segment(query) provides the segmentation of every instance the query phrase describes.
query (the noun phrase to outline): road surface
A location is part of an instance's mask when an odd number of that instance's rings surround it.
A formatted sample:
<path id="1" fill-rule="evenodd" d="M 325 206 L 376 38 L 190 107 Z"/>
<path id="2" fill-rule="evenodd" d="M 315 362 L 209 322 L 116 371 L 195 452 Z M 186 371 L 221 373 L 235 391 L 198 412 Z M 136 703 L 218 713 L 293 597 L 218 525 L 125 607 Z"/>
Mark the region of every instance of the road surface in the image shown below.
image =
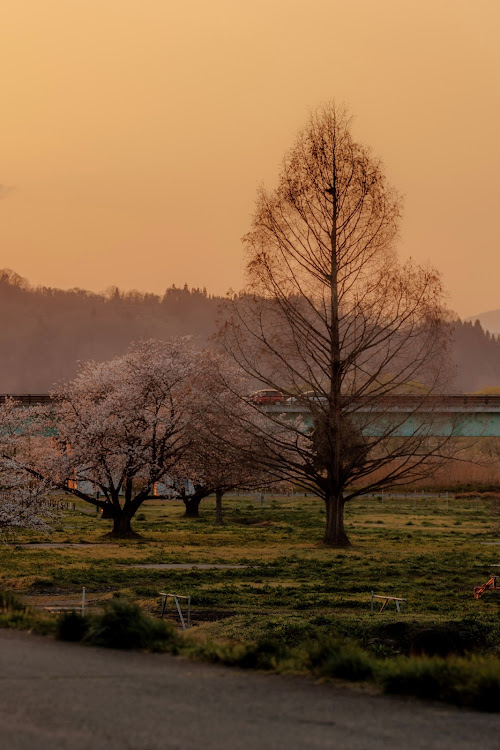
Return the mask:
<path id="1" fill-rule="evenodd" d="M 323 747 L 338 750 L 463 750 L 468 749 L 497 750 L 500 746 L 500 717 L 412 700 L 378 695 L 294 677 L 283 677 L 191 662 L 166 655 L 123 652 L 85 647 L 19 632 L 0 630 L 0 745 L 3 750 L 213 750 L 315 750 Z"/>

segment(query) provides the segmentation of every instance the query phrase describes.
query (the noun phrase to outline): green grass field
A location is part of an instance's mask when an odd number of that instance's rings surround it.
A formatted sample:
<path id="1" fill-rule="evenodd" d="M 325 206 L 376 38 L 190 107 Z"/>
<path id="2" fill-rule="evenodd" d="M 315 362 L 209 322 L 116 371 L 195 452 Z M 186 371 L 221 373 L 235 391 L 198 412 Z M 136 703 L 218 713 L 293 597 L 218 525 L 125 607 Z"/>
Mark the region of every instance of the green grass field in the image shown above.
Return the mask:
<path id="1" fill-rule="evenodd" d="M 0 547 L 0 587 L 20 593 L 26 602 L 37 606 L 76 603 L 84 585 L 91 610 L 118 592 L 138 602 L 150 614 L 158 613 L 160 590 L 192 596 L 193 632 L 199 637 L 245 642 L 269 634 L 289 642 L 298 640 L 319 625 L 331 632 L 350 636 L 379 651 L 404 652 L 416 629 L 445 623 L 468 632 L 465 644 L 483 653 L 494 650 L 499 640 L 499 593 L 486 593 L 480 601 L 473 600 L 473 587 L 486 581 L 500 563 L 500 546 L 499 519 L 489 501 L 447 498 L 380 497 L 355 501 L 346 510 L 347 527 L 353 546 L 347 550 L 331 550 L 320 543 L 325 514 L 320 500 L 296 496 L 292 499 L 267 496 L 263 506 L 253 497 L 226 497 L 224 526 L 215 526 L 213 500 L 204 500 L 199 521 L 184 519 L 182 503 L 171 501 L 151 501 L 143 506 L 134 523 L 142 538 L 137 541 L 111 542 L 103 537 L 110 523 L 90 515 L 91 508 L 82 504 L 74 511 L 64 511 L 49 539 L 24 533 Z M 245 566 L 230 570 L 151 570 L 131 565 L 164 563 L 231 564 Z M 408 602 L 400 615 L 391 604 L 383 614 L 370 614 L 370 592 L 403 597 Z M 49 549 L 26 544 L 36 542 L 84 544 L 85 546 Z M 400 638 L 379 638 L 384 629 L 398 631 L 392 624 L 399 623 Z"/>
<path id="2" fill-rule="evenodd" d="M 494 711 L 500 711 L 500 592 L 488 592 L 475 602 L 472 588 L 485 582 L 500 564 L 500 520 L 497 500 L 385 495 L 353 502 L 347 509 L 347 528 L 353 547 L 335 551 L 320 544 L 325 510 L 317 499 L 296 495 L 293 499 L 267 496 L 263 505 L 255 496 L 226 497 L 224 526 L 216 526 L 213 500 L 203 501 L 199 520 L 185 519 L 181 502 L 152 501 L 144 505 L 133 524 L 142 537 L 132 541 L 111 541 L 105 536 L 110 522 L 95 517 L 84 504 L 63 512 L 49 539 L 25 532 L 0 547 L 0 626 L 21 627 L 100 645 L 122 642 L 245 667 L 307 673 L 322 677 L 374 683 L 385 691 L 411 694 Z M 158 618 L 161 590 L 191 597 L 193 627 L 183 635 L 171 605 L 168 615 L 176 627 L 164 629 L 144 614 Z M 67 621 L 45 613 L 42 607 L 76 605 L 85 585 L 89 617 L 84 621 L 72 615 Z M 370 592 L 405 598 L 404 612 L 397 613 L 392 603 L 382 614 L 370 612 Z M 431 641 L 444 640 L 447 656 L 414 656 L 416 642 L 431 631 Z M 178 565 L 192 564 L 238 566 L 225 569 L 148 569 L 140 565 Z"/>

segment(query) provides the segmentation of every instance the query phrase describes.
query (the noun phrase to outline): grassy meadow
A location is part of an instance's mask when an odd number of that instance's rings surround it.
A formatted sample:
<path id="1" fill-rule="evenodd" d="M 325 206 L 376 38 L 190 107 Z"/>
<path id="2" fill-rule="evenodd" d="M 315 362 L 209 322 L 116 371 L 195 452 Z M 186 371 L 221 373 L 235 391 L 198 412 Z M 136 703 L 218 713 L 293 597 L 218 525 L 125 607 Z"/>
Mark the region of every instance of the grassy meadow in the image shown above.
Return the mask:
<path id="1" fill-rule="evenodd" d="M 137 540 L 111 541 L 105 536 L 111 522 L 96 517 L 89 506 L 76 504 L 76 510 L 64 510 L 48 538 L 24 531 L 0 546 L 0 591 L 13 592 L 23 605 L 9 603 L 9 594 L 0 608 L 0 625 L 32 627 L 34 610 L 37 631 L 56 633 L 58 616 L 46 614 L 42 607 L 78 605 L 84 585 L 90 622 L 103 636 L 99 617 L 112 618 L 111 645 L 117 625 L 129 616 L 134 628 L 157 633 L 153 646 L 156 650 L 160 631 L 138 622 L 143 613 L 159 618 L 161 591 L 191 596 L 192 628 L 182 635 L 172 603 L 169 607 L 170 635 L 163 630 L 164 645 L 158 648 L 209 660 L 281 671 L 304 671 L 323 677 L 376 682 L 388 691 L 407 693 L 500 711 L 500 592 L 487 592 L 475 602 L 472 588 L 483 583 L 500 568 L 500 518 L 497 499 L 415 494 L 393 496 L 385 494 L 352 502 L 346 509 L 346 525 L 353 547 L 341 550 L 328 549 L 320 543 L 325 515 L 321 501 L 311 497 L 266 496 L 262 504 L 259 495 L 227 496 L 224 501 L 224 525 L 216 526 L 213 499 L 202 501 L 200 519 L 184 519 L 182 502 L 149 500 L 141 509 L 133 526 L 142 536 Z M 409 656 L 420 638 L 429 631 L 441 633 L 450 652 L 447 658 Z M 393 602 L 381 613 L 370 611 L 370 592 L 405 598 L 404 611 L 397 613 Z M 176 568 L 188 564 L 236 566 L 212 569 Z M 141 608 L 128 612 L 120 602 L 130 601 Z M 133 567 L 169 564 L 171 569 Z M 87 626 L 78 625 L 82 638 Z M 21 608 L 29 604 L 28 616 Z"/>
<path id="2" fill-rule="evenodd" d="M 63 605 L 76 602 L 84 585 L 90 609 L 100 606 L 117 592 L 135 600 L 150 614 L 158 613 L 160 590 L 191 596 L 194 630 L 198 636 L 246 641 L 264 634 L 294 639 L 312 623 L 323 623 L 333 630 L 369 641 L 375 627 L 398 621 L 409 631 L 432 623 L 470 621 L 489 631 L 498 619 L 500 596 L 487 592 L 480 601 L 473 600 L 473 587 L 486 581 L 500 563 L 499 531 L 500 521 L 490 500 L 429 497 L 418 494 L 401 497 L 381 495 L 352 502 L 346 509 L 346 523 L 353 547 L 343 550 L 326 549 L 320 542 L 325 512 L 319 499 L 297 495 L 293 498 L 266 496 L 262 505 L 256 496 L 226 496 L 224 525 L 216 526 L 212 499 L 203 501 L 199 520 L 184 519 L 180 501 L 150 501 L 141 508 L 133 526 L 142 536 L 138 541 L 110 541 L 104 537 L 110 522 L 98 518 L 83 503 L 74 510 L 64 511 L 47 539 L 25 531 L 1 546 L 0 587 L 21 594 L 25 601 L 34 606 Z M 391 603 L 383 614 L 371 617 L 370 609 L 370 592 L 402 597 L 408 601 L 399 616 Z M 234 569 L 146 569 L 133 565 L 162 564 L 221 564 L 242 566 Z M 73 544 L 82 546 L 45 548 L 35 542 Z M 495 645 L 487 640 L 474 645 L 482 650 Z M 388 644 L 398 652 L 405 644 Z"/>

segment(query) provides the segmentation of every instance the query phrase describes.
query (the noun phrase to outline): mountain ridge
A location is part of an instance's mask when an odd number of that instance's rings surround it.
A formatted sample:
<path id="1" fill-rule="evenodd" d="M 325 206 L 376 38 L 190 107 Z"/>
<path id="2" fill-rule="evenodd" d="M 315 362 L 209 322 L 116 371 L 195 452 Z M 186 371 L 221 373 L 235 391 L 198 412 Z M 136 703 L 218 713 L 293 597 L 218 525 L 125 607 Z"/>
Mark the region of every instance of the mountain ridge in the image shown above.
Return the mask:
<path id="1" fill-rule="evenodd" d="M 0 328 L 0 393 L 42 393 L 52 389 L 55 383 L 75 377 L 78 362 L 88 360 L 103 361 L 124 353 L 132 341 L 152 338 L 167 339 L 173 336 L 193 336 L 205 342 L 216 331 L 220 305 L 227 298 L 208 294 L 206 289 L 170 286 L 163 295 L 133 291 L 124 292 L 115 287 L 102 294 L 79 289 L 64 290 L 48 287 L 35 287 L 13 272 L 0 270 L 0 316 L 4 324 Z M 455 320 L 450 323 L 453 334 L 453 342 L 450 349 L 450 363 L 457 372 L 454 391 L 459 392 L 473 392 L 484 388 L 500 386 L 500 338 L 483 329 L 481 322 Z"/>
<path id="2" fill-rule="evenodd" d="M 478 319 L 483 328 L 493 334 L 500 335 L 500 308 L 493 310 L 487 311 L 465 318 L 465 321 L 474 323 Z"/>

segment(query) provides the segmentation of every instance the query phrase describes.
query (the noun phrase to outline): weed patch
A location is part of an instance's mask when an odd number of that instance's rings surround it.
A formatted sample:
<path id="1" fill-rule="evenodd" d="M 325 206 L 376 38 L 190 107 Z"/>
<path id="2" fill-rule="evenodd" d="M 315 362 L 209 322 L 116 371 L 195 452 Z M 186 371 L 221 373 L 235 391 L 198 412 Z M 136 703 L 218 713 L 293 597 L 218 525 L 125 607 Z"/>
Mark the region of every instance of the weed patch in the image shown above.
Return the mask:
<path id="1" fill-rule="evenodd" d="M 117 597 L 110 601 L 102 615 L 96 615 L 91 618 L 87 629 L 83 629 L 83 641 L 89 645 L 120 649 L 146 649 L 154 651 L 165 650 L 176 640 L 174 628 L 168 623 L 156 620 L 146 615 L 138 606 L 124 599 Z M 75 630 L 75 623 L 73 623 L 73 633 Z"/>

